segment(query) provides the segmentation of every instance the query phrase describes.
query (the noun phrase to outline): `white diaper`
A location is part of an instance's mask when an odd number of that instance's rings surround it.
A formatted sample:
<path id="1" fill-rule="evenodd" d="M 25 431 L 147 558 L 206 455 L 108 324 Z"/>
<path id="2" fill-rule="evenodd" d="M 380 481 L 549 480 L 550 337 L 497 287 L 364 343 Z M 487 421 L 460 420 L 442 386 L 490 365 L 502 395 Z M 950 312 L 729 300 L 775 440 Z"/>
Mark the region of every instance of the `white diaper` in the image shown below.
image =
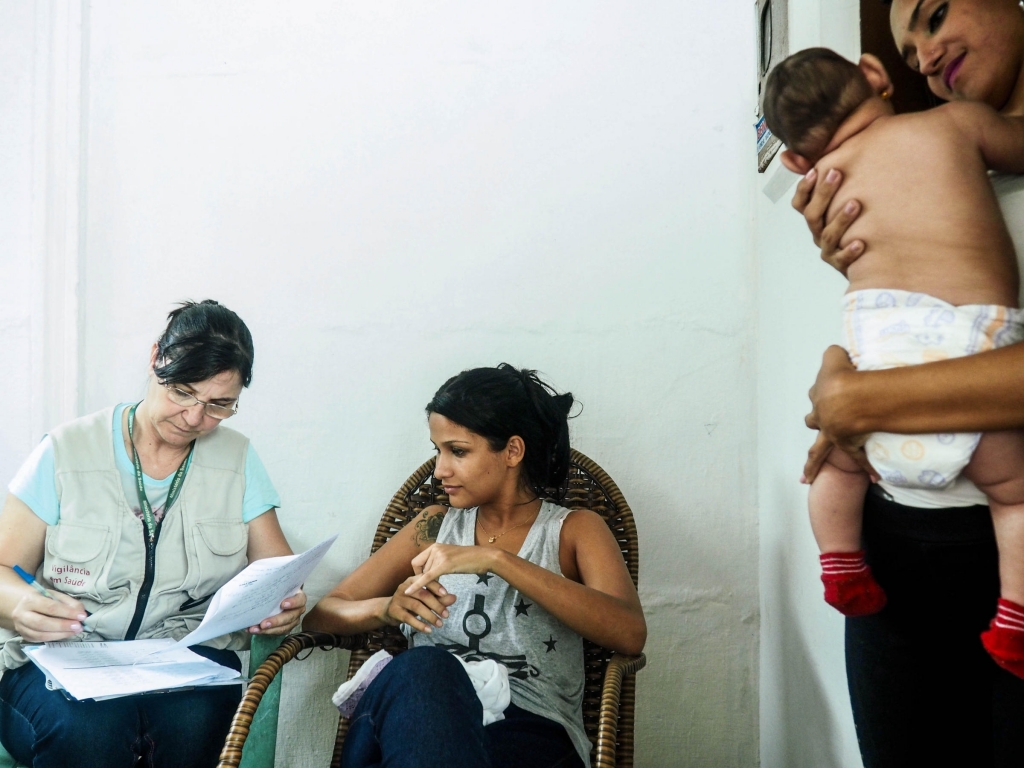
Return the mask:
<path id="1" fill-rule="evenodd" d="M 1024 340 L 1024 310 L 994 305 L 975 305 L 955 306 L 927 294 L 873 289 L 848 293 L 843 300 L 843 323 L 846 348 L 857 370 L 874 370 L 919 364 L 964 356 L 1001 347 Z M 948 487 L 968 463 L 981 437 L 981 433 L 906 435 L 873 432 L 865 446 L 870 462 L 885 482 L 899 487 L 941 489 Z"/>

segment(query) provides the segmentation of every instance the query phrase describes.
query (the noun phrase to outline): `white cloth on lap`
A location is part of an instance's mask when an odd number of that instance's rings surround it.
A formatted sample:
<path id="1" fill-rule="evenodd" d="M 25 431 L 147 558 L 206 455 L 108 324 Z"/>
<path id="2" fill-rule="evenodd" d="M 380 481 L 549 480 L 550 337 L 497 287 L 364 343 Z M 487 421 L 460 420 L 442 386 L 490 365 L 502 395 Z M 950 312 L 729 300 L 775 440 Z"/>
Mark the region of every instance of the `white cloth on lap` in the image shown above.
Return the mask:
<path id="1" fill-rule="evenodd" d="M 380 672 L 393 658 L 387 651 L 381 650 L 370 657 L 357 671 L 350 680 L 344 682 L 332 696 L 332 701 L 343 717 L 351 718 L 356 706 L 367 688 Z"/>
<path id="2" fill-rule="evenodd" d="M 510 702 L 510 688 L 507 668 L 493 660 L 474 661 L 466 662 L 457 655 L 452 654 L 464 667 L 483 708 L 483 726 L 505 719 L 504 712 Z M 332 701 L 339 710 L 343 717 L 351 718 L 359 701 L 369 686 L 380 672 L 393 658 L 387 651 L 381 650 L 372 656 L 361 666 L 352 679 L 342 684 L 332 697 Z"/>
<path id="3" fill-rule="evenodd" d="M 485 726 L 504 719 L 504 712 L 510 702 L 510 688 L 507 667 L 493 660 L 472 661 L 466 662 L 460 656 L 454 655 L 464 666 L 483 708 L 483 725 Z"/>

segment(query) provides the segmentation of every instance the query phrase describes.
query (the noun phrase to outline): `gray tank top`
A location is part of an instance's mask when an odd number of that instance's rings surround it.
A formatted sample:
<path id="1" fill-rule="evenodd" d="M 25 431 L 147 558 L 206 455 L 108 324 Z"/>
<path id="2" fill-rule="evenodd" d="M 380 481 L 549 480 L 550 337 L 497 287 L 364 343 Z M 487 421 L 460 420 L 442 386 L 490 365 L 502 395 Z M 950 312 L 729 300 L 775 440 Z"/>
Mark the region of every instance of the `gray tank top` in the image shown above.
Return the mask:
<path id="1" fill-rule="evenodd" d="M 430 634 L 416 632 L 403 625 L 413 647 L 432 645 L 454 653 L 467 661 L 493 659 L 508 668 L 512 704 L 563 725 L 586 766 L 590 765 L 591 744 L 584 731 L 581 708 L 584 686 L 583 642 L 581 637 L 496 575 L 448 574 L 439 579 L 443 586 L 458 598 L 442 628 L 437 628 Z M 519 552 L 520 557 L 560 575 L 559 546 L 562 523 L 570 510 L 545 500 Z M 445 516 L 436 539 L 437 543 L 470 546 L 475 544 L 476 508 L 465 510 L 452 508 Z"/>

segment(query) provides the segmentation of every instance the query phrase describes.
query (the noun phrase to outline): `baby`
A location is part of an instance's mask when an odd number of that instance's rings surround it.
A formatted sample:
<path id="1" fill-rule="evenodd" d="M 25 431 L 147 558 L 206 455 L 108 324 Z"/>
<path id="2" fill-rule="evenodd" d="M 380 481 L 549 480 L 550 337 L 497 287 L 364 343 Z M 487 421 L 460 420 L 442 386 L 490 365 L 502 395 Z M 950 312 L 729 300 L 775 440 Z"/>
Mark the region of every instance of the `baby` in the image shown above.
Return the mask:
<path id="1" fill-rule="evenodd" d="M 863 211 L 845 235 L 845 242 L 861 239 L 869 248 L 848 270 L 849 288 L 842 303 L 845 346 L 858 370 L 890 368 L 964 356 L 1024 340 L 1024 311 L 1017 309 L 1018 279 L 1014 250 L 986 170 L 1024 173 L 1024 119 L 1003 117 L 984 104 L 957 102 L 919 113 L 896 116 L 888 100 L 893 86 L 879 59 L 865 54 L 857 65 L 821 47 L 801 51 L 777 65 L 767 80 L 764 107 L 768 127 L 787 145 L 781 160 L 793 172 L 841 170 L 844 180 L 825 217 L 830 221 L 851 198 L 861 201 Z M 871 434 L 864 449 L 884 484 L 909 488 L 946 489 L 961 472 L 988 496 L 998 545 L 1001 594 L 995 618 L 981 640 L 996 663 L 1024 678 L 1024 432 L 997 433 L 917 435 Z M 870 478 L 842 451 L 833 451 L 808 493 L 811 523 L 820 550 L 826 601 L 849 617 L 880 612 L 887 599 L 866 565 L 860 543 L 862 506 Z"/>

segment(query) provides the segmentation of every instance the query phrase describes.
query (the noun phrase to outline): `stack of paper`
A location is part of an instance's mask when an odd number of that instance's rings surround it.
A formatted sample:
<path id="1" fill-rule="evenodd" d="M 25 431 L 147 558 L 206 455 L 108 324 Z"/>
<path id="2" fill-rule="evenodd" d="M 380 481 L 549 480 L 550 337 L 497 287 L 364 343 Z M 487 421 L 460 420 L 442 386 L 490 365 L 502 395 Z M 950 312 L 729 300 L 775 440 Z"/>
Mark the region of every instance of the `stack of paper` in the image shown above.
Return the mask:
<path id="1" fill-rule="evenodd" d="M 74 699 L 105 699 L 145 692 L 179 688 L 242 683 L 239 673 L 205 658 L 186 648 L 174 648 L 176 642 L 171 639 L 114 642 L 60 642 L 34 646 L 24 645 L 25 654 L 46 674 L 48 689 L 65 689 Z"/>
<path id="2" fill-rule="evenodd" d="M 216 592 L 199 627 L 181 640 L 163 639 L 105 642 L 61 642 L 22 646 L 27 655 L 46 675 L 49 689 L 63 689 L 75 699 L 102 699 L 158 690 L 237 683 L 243 682 L 237 672 L 200 656 L 187 648 L 220 636 L 244 629 L 281 612 L 280 604 L 286 597 L 295 594 L 335 540 L 335 535 L 300 555 L 274 557 L 255 561 Z"/>

